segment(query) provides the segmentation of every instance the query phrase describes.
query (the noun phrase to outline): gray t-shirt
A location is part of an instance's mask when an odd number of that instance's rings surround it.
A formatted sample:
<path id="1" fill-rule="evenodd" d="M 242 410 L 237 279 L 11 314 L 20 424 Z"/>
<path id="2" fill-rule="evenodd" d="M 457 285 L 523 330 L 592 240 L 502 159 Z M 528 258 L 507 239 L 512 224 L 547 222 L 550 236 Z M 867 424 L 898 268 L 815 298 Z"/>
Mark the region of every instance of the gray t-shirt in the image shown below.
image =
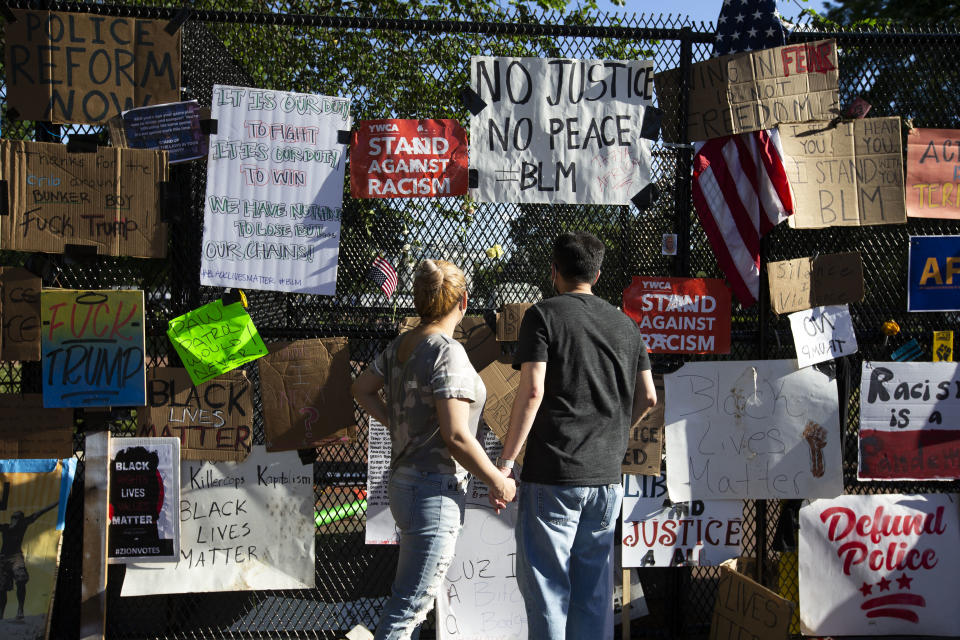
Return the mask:
<path id="1" fill-rule="evenodd" d="M 467 471 L 452 458 L 440 434 L 435 398 L 457 398 L 471 401 L 468 426 L 472 434 L 476 434 L 486 395 L 485 386 L 471 364 L 463 346 L 452 338 L 441 333 L 425 336 L 417 345 L 404 363 L 398 362 L 397 353 L 402 336 L 394 340 L 372 363 L 373 371 L 385 379 L 386 402 L 390 420 L 389 430 L 391 437 L 391 468 L 411 467 L 419 471 L 449 473 L 465 478 Z"/>

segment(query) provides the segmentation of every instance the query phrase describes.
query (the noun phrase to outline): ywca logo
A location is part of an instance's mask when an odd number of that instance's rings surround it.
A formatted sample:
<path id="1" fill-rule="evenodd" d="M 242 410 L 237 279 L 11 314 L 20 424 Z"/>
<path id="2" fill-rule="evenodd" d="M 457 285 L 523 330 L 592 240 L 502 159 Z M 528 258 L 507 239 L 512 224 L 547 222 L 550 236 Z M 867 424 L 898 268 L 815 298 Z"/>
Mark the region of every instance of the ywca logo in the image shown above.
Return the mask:
<path id="1" fill-rule="evenodd" d="M 926 607 L 926 602 L 923 596 L 910 592 L 912 580 L 907 573 L 903 573 L 893 580 L 883 577 L 876 583 L 863 583 L 859 590 L 864 598 L 870 597 L 862 602 L 861 607 L 867 618 L 892 618 L 916 623 L 920 622 L 917 610 Z"/>

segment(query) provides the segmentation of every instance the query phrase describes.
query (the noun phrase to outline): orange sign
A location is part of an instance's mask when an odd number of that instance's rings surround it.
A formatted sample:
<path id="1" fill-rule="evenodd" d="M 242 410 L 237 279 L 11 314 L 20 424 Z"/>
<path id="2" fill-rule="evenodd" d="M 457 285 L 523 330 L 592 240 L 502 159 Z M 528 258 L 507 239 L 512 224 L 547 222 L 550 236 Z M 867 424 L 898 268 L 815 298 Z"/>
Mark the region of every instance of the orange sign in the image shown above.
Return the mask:
<path id="1" fill-rule="evenodd" d="M 907 159 L 906 199 L 908 217 L 960 219 L 960 130 L 946 129 L 915 129 L 911 130 L 907 138 L 908 150 Z"/>

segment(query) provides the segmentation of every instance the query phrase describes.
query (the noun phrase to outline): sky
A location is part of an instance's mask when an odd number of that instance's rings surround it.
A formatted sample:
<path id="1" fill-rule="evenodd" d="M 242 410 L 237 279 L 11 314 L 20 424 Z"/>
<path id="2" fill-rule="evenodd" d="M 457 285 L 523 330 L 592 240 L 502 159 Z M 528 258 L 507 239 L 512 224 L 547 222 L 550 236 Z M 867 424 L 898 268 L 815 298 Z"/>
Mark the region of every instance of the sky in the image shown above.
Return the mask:
<path id="1" fill-rule="evenodd" d="M 615 6 L 608 0 L 598 0 L 599 10 L 620 13 L 666 14 L 671 13 L 675 15 L 689 15 L 694 22 L 716 22 L 723 0 L 675 0 L 671 1 L 659 0 L 626 0 L 626 4 L 622 7 Z M 802 8 L 810 8 L 822 13 L 824 12 L 824 0 L 777 0 L 777 7 L 783 17 L 788 18 L 793 18 L 799 15 Z"/>

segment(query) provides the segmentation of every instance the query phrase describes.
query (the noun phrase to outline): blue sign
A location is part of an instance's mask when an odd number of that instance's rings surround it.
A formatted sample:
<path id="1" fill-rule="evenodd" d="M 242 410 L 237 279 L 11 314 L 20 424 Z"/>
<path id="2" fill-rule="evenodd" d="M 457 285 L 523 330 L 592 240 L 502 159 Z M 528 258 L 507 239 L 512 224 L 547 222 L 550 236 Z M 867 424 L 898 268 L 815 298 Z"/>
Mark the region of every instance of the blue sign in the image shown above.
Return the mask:
<path id="1" fill-rule="evenodd" d="M 208 139 L 201 129 L 200 122 L 200 108 L 196 100 L 142 107 L 124 111 L 122 115 L 124 131 L 127 145 L 131 148 L 140 149 L 160 149 L 168 152 L 168 161 L 172 164 L 206 157 L 208 148 Z"/>
<path id="2" fill-rule="evenodd" d="M 908 312 L 932 312 L 960 310 L 960 236 L 911 236 L 910 241 L 908 287 Z"/>

